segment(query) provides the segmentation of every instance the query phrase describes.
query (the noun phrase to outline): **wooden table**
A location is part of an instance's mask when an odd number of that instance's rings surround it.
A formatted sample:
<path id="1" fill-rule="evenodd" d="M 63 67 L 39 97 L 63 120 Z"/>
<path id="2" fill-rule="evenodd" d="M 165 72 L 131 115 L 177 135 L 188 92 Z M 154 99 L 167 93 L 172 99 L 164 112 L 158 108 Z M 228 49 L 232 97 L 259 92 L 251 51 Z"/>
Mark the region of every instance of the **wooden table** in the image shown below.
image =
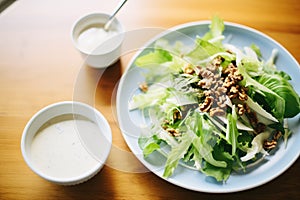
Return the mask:
<path id="1" fill-rule="evenodd" d="M 274 180 L 262 186 L 246 191 L 229 194 L 209 194 L 187 190 L 166 182 L 147 170 L 137 161 L 128 148 L 121 135 L 116 119 L 114 99 L 117 84 L 128 63 L 134 51 L 125 52 L 119 62 L 106 70 L 98 70 L 85 66 L 80 55 L 75 49 L 70 38 L 71 27 L 76 19 L 87 13 L 97 11 L 111 13 L 119 0 L 92 0 L 86 1 L 56 0 L 50 1 L 30 0 L 16 2 L 0 14 L 0 168 L 0 199 L 151 199 L 208 199 L 212 198 L 249 199 L 300 199 L 300 162 L 299 158 L 284 174 Z M 89 181 L 79 185 L 67 187 L 53 184 L 41 179 L 28 168 L 22 157 L 20 149 L 20 142 L 23 129 L 32 115 L 45 106 L 56 102 L 75 99 L 94 105 L 109 121 L 113 134 L 113 147 L 106 165 L 101 172 Z M 300 3 L 295 0 L 258 0 L 246 1 L 230 0 L 226 1 L 216 0 L 184 0 L 129 0 L 118 16 L 127 31 L 149 27 L 158 27 L 162 30 L 190 21 L 209 20 L 215 13 L 225 20 L 242 24 L 252 27 L 272 37 L 288 49 L 299 62 L 300 58 Z"/>

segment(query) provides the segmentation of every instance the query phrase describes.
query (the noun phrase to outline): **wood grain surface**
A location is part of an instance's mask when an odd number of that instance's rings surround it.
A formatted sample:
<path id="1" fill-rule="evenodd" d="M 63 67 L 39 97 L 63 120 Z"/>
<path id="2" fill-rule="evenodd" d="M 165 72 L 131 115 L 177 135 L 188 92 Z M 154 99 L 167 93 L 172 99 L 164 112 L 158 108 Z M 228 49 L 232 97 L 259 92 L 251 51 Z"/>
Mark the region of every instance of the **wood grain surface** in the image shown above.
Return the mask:
<path id="1" fill-rule="evenodd" d="M 191 191 L 168 183 L 147 170 L 136 160 L 123 139 L 116 120 L 115 95 L 118 83 L 137 47 L 126 50 L 118 62 L 106 70 L 97 70 L 84 65 L 83 59 L 73 45 L 70 37 L 72 24 L 81 16 L 91 12 L 102 12 L 111 13 L 119 0 L 60 0 L 24 0 L 17 1 L 0 14 L 0 166 L 0 199 L 98 199 L 244 199 L 300 199 L 300 163 L 299 159 L 285 172 L 274 180 L 256 188 L 241 192 L 226 194 L 211 194 Z M 109 121 L 113 134 L 113 147 L 107 163 L 100 173 L 86 183 L 68 187 L 56 185 L 48 182 L 39 177 L 31 171 L 25 163 L 21 154 L 20 145 L 22 132 L 26 124 L 32 115 L 47 105 L 64 100 L 77 100 L 88 103 L 96 107 Z M 155 33 L 183 23 L 202 20 L 208 20 L 215 14 L 227 21 L 238 23 L 252 27 L 268 35 L 283 45 L 299 62 L 300 58 L 300 3 L 296 0 L 254 0 L 250 1 L 228 0 L 129 0 L 117 16 L 127 31 L 138 30 L 148 28 L 152 29 L 139 42 L 148 41 Z"/>

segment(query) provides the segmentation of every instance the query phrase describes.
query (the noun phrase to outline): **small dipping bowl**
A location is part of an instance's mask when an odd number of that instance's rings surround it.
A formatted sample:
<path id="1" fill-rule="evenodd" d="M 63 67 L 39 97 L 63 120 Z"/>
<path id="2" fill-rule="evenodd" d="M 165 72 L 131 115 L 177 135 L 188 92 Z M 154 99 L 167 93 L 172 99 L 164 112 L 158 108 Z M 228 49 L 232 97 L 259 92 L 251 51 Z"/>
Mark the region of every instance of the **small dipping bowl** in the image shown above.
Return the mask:
<path id="1" fill-rule="evenodd" d="M 66 101 L 53 104 L 46 107 L 37 112 L 29 121 L 25 127 L 23 133 L 21 140 L 21 149 L 24 160 L 34 173 L 51 182 L 62 185 L 75 185 L 86 181 L 98 173 L 104 165 L 110 152 L 112 141 L 111 129 L 107 121 L 101 113 L 94 108 L 86 104 L 72 101 Z"/>
<path id="2" fill-rule="evenodd" d="M 108 14 L 100 13 L 92 13 L 84 16 L 77 20 L 73 26 L 71 34 L 72 40 L 74 45 L 81 54 L 84 59 L 86 64 L 92 67 L 97 68 L 105 68 L 115 63 L 119 59 L 121 52 L 121 47 L 124 39 L 124 35 L 123 28 L 121 24 L 115 17 L 110 26 L 108 31 L 105 31 L 103 28 L 105 24 L 108 20 L 110 16 Z"/>

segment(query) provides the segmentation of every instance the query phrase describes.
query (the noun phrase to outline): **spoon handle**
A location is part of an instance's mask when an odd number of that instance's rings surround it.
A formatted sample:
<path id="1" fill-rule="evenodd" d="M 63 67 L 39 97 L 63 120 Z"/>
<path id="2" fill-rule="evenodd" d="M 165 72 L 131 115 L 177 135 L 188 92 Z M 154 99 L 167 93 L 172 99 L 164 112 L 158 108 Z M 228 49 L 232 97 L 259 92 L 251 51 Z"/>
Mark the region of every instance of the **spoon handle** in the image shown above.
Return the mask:
<path id="1" fill-rule="evenodd" d="M 104 30 L 106 30 L 106 32 L 109 28 L 109 27 L 113 20 L 115 16 L 127 1 L 128 0 L 123 0 L 123 2 L 122 0 L 116 8 L 112 15 L 110 16 L 108 20 L 105 24 L 104 26 Z"/>

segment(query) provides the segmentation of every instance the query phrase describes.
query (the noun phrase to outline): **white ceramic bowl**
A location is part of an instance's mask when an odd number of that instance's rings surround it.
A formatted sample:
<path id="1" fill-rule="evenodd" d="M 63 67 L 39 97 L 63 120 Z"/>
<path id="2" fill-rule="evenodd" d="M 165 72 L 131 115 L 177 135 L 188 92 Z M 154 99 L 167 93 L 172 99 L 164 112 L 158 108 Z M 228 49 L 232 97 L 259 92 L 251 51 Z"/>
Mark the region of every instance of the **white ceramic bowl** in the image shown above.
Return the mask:
<path id="1" fill-rule="evenodd" d="M 108 20 L 109 16 L 108 14 L 100 13 L 92 13 L 84 16 L 78 19 L 73 26 L 71 34 L 72 40 L 74 45 L 81 53 L 81 54 L 85 60 L 85 63 L 90 66 L 96 68 L 105 68 L 111 65 L 116 62 L 119 58 L 121 53 L 121 48 L 124 37 L 123 27 L 116 17 L 110 25 L 110 30 L 114 30 L 115 34 L 104 42 L 98 45 L 91 50 L 87 50 L 87 49 L 82 47 L 78 41 L 79 36 L 88 28 L 98 26 L 103 27 Z"/>
<path id="2" fill-rule="evenodd" d="M 110 152 L 112 141 L 112 136 L 110 127 L 107 121 L 101 113 L 94 108 L 84 103 L 69 101 L 64 101 L 50 105 L 37 112 L 29 121 L 24 129 L 21 141 L 21 150 L 25 161 L 32 170 L 41 177 L 53 183 L 64 185 L 72 185 L 81 183 L 91 178 L 99 172 L 104 165 Z M 66 124 L 72 122 L 73 127 Z"/>

